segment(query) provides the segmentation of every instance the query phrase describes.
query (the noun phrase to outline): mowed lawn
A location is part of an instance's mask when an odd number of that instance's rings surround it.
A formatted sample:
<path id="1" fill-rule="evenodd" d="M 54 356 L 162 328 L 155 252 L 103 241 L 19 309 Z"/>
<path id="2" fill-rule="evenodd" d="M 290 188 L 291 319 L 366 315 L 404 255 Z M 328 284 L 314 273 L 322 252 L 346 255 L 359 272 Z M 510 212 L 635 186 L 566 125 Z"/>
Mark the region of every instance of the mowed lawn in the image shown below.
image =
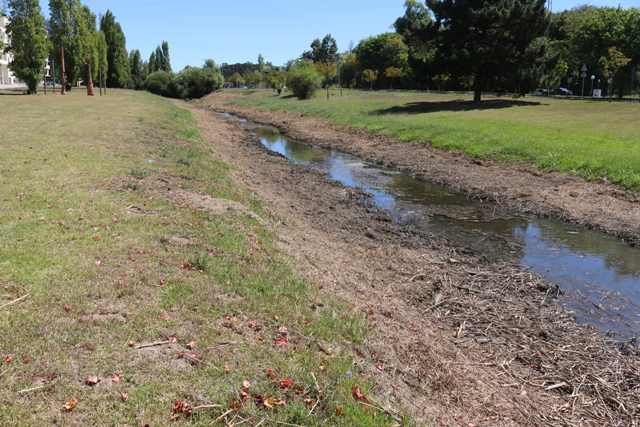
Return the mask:
<path id="1" fill-rule="evenodd" d="M 250 95 L 237 98 L 234 102 L 246 106 L 253 106 L 265 109 L 294 111 L 323 117 L 332 121 L 390 135 L 403 141 L 416 141 L 429 143 L 438 148 L 449 150 L 461 150 L 472 156 L 532 163 L 542 169 L 571 172 L 590 180 L 605 178 L 629 189 L 640 190 L 640 103 L 618 103 L 565 100 L 531 97 L 518 99 L 486 97 L 482 106 L 478 108 L 471 101 L 471 96 L 455 94 L 430 94 L 414 92 L 387 92 L 345 91 L 342 97 L 334 90 L 329 101 L 322 91 L 312 100 L 301 101 L 289 96 L 277 97 L 266 91 L 252 92 L 237 92 Z"/>
<path id="2" fill-rule="evenodd" d="M 246 420 L 246 425 L 283 423 L 311 425 L 390 425 L 390 419 L 353 399 L 352 388 L 357 385 L 367 394 L 369 385 L 354 369 L 349 349 L 365 340 L 365 321 L 349 312 L 345 304 L 322 295 L 295 274 L 289 260 L 275 250 L 272 233 L 262 224 L 270 220 L 256 197 L 230 179 L 230 166 L 216 159 L 215 147 L 203 140 L 190 113 L 168 100 L 144 93 L 113 91 L 109 96 L 89 98 L 76 90 L 69 96 L 0 96 L 0 394 L 0 425 L 217 425 Z M 201 200 L 231 200 L 243 204 L 250 214 L 213 212 L 190 207 L 187 197 L 173 198 L 177 190 Z M 319 351 L 319 347 L 339 349 L 331 357 Z M 319 308 L 312 304 L 319 299 L 325 304 Z"/>

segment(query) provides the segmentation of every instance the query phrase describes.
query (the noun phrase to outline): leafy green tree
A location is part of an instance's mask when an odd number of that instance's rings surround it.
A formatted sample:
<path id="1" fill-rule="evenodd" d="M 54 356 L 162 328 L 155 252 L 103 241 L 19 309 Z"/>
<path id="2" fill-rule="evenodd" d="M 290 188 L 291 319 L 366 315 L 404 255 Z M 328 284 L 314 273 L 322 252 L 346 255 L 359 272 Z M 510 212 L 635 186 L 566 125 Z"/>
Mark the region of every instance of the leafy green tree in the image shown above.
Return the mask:
<path id="1" fill-rule="evenodd" d="M 76 82 L 78 73 L 79 66 L 82 62 L 77 25 L 77 11 L 81 6 L 79 0 L 49 0 L 50 17 L 49 22 L 49 36 L 60 62 L 59 73 L 60 71 L 61 94 L 65 94 L 67 84 L 70 86 Z"/>
<path id="2" fill-rule="evenodd" d="M 120 24 L 116 21 L 115 17 L 111 11 L 109 9 L 102 17 L 100 24 L 100 30 L 104 33 L 108 48 L 108 59 L 109 65 L 107 75 L 107 85 L 110 87 L 120 88 L 127 87 L 129 79 L 129 71 L 130 67 L 128 63 L 128 56 L 126 48 L 126 38 Z"/>
<path id="3" fill-rule="evenodd" d="M 365 82 L 369 83 L 370 89 L 371 90 L 373 90 L 373 87 L 375 83 L 378 79 L 379 71 L 370 69 L 366 69 L 362 72 L 362 76 Z"/>
<path id="4" fill-rule="evenodd" d="M 432 80 L 434 68 L 433 63 L 437 46 L 434 41 L 429 37 L 428 33 L 432 20 L 430 13 L 424 3 L 417 0 L 407 0 L 405 3 L 405 14 L 394 22 L 395 31 L 402 36 L 404 41 L 408 47 L 408 67 L 410 71 L 411 77 L 417 86 L 427 87 Z"/>
<path id="5" fill-rule="evenodd" d="M 287 73 L 283 70 L 277 69 L 273 70 L 268 74 L 267 79 L 270 87 L 272 88 L 280 95 L 284 89 L 286 84 L 287 78 Z"/>
<path id="6" fill-rule="evenodd" d="M 321 87 L 322 81 L 322 77 L 318 72 L 314 65 L 304 60 L 295 63 L 291 66 L 288 72 L 287 83 L 295 96 L 300 99 L 308 99 L 312 97 L 317 90 Z"/>
<path id="7" fill-rule="evenodd" d="M 9 48 L 13 54 L 13 58 L 9 66 L 16 76 L 26 83 L 30 94 L 36 94 L 38 84 L 43 77 L 44 67 L 48 51 L 48 41 L 45 26 L 45 22 L 38 0 L 9 0 L 10 20 L 7 31 L 11 41 Z"/>
<path id="8" fill-rule="evenodd" d="M 236 72 L 227 80 L 237 88 L 243 85 L 245 81 L 241 74 Z"/>
<path id="9" fill-rule="evenodd" d="M 341 86 L 345 87 L 356 87 L 356 79 L 358 74 L 359 66 L 356 54 L 351 52 L 343 55 L 341 60 L 339 70 Z"/>
<path id="10" fill-rule="evenodd" d="M 98 31 L 95 35 L 96 39 L 97 66 L 97 70 L 101 94 L 105 89 L 106 81 L 106 77 L 108 70 L 108 47 L 106 41 L 106 37 L 102 31 Z"/>
<path id="11" fill-rule="evenodd" d="M 322 84 L 326 89 L 327 100 L 330 96 L 329 89 L 335 78 L 337 74 L 337 65 L 334 63 L 327 63 L 319 62 L 314 65 L 322 77 Z"/>
<path id="12" fill-rule="evenodd" d="M 87 96 L 93 96 L 93 85 L 94 73 L 97 69 L 92 65 L 98 62 L 97 42 L 96 33 L 96 17 L 87 6 L 81 6 L 75 9 L 77 34 L 79 55 L 81 60 L 79 75 L 84 75 L 84 80 L 87 90 Z"/>
<path id="13" fill-rule="evenodd" d="M 135 49 L 129 53 L 130 79 L 129 87 L 138 90 L 142 88 L 144 83 L 145 77 L 145 72 L 141 54 L 139 50 Z"/>
<path id="14" fill-rule="evenodd" d="M 600 58 L 600 62 L 602 69 L 603 77 L 613 82 L 623 80 L 624 76 L 620 80 L 620 71 L 624 69 L 632 60 L 615 47 L 610 47 L 608 50 L 608 56 Z M 623 92 L 619 91 L 619 96 L 623 97 Z M 610 88 L 610 92 L 613 93 L 613 88 Z"/>
<path id="15" fill-rule="evenodd" d="M 244 76 L 246 83 L 250 85 L 255 87 L 259 87 L 263 80 L 263 75 L 260 71 L 256 70 L 256 71 L 251 72 Z"/>
<path id="16" fill-rule="evenodd" d="M 438 46 L 436 60 L 442 69 L 446 69 L 456 76 L 473 76 L 474 100 L 480 103 L 483 89 L 493 79 L 508 76 L 515 76 L 520 68 L 524 66 L 527 58 L 525 52 L 533 40 L 543 34 L 547 21 L 546 17 L 545 0 L 471 0 L 467 1 L 447 0 L 427 0 L 427 4 L 435 19 L 425 37 L 425 41 L 435 40 Z"/>
<path id="17" fill-rule="evenodd" d="M 384 33 L 379 35 L 365 39 L 359 43 L 355 50 L 357 61 L 362 70 L 370 69 L 377 72 L 374 83 L 378 78 L 387 68 L 392 67 L 403 69 L 407 68 L 408 54 L 408 47 L 404 42 L 401 35 L 394 33 Z M 369 79 L 365 81 L 372 83 Z"/>
<path id="18" fill-rule="evenodd" d="M 155 73 L 153 72 L 159 71 L 157 67 L 156 52 L 155 54 L 155 51 L 151 53 L 148 63 L 148 74 Z"/>
<path id="19" fill-rule="evenodd" d="M 321 40 L 316 38 L 311 44 L 311 50 L 303 53 L 303 59 L 317 63 L 337 63 L 339 58 L 337 42 L 329 33 Z"/>
<path id="20" fill-rule="evenodd" d="M 398 79 L 402 77 L 403 73 L 402 69 L 395 67 L 388 67 L 385 71 L 384 73 L 385 77 L 389 80 L 390 84 L 390 89 L 393 90 L 393 81 Z"/>

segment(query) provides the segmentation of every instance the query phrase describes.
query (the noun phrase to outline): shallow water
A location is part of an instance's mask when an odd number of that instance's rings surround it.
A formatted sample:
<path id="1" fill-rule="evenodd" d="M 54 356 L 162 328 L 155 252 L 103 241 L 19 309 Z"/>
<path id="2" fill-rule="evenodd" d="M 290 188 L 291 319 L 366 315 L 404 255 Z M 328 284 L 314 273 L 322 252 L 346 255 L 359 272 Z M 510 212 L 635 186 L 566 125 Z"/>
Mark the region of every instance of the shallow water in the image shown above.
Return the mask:
<path id="1" fill-rule="evenodd" d="M 390 213 L 397 222 L 419 227 L 460 245 L 473 248 L 491 260 L 518 257 L 521 265 L 558 285 L 563 291 L 561 303 L 574 314 L 578 322 L 588 323 L 621 340 L 627 340 L 640 335 L 640 249 L 631 247 L 616 238 L 559 221 L 501 213 L 495 205 L 472 200 L 462 195 L 448 191 L 445 187 L 416 179 L 409 175 L 384 169 L 367 163 L 352 155 L 311 146 L 287 139 L 274 128 L 256 126 L 253 130 L 260 138 L 261 144 L 267 149 L 285 156 L 291 163 L 308 166 L 324 172 L 332 179 L 348 187 L 357 188 L 371 195 L 374 205 Z"/>

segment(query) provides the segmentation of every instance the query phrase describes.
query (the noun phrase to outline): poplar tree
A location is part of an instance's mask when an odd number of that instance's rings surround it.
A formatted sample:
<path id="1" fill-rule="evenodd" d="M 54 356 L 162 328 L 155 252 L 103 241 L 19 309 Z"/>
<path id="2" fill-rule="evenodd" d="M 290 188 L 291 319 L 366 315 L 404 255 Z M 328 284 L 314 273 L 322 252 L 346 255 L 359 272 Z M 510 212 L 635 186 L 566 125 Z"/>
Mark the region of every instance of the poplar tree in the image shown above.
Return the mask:
<path id="1" fill-rule="evenodd" d="M 45 26 L 45 22 L 38 0 L 9 0 L 10 22 L 7 28 L 7 32 L 11 40 L 9 48 L 14 56 L 9 66 L 16 76 L 27 84 L 29 93 L 36 94 L 38 84 L 43 77 L 45 62 L 48 51 L 48 41 Z"/>
<path id="2" fill-rule="evenodd" d="M 123 31 L 120 25 L 111 11 L 107 10 L 100 23 L 100 29 L 105 35 L 107 46 L 107 56 L 109 65 L 107 75 L 107 84 L 109 87 L 122 88 L 127 86 L 129 79 L 129 71 L 128 56 L 126 48 L 126 39 Z"/>

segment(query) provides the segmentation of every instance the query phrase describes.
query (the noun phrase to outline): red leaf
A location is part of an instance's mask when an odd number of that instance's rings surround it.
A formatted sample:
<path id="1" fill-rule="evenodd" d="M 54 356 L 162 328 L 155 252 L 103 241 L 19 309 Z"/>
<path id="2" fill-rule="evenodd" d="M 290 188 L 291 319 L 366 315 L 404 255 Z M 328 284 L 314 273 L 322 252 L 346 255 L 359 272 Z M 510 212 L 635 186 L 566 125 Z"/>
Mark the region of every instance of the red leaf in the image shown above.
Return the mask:
<path id="1" fill-rule="evenodd" d="M 287 389 L 293 386 L 294 385 L 294 381 L 290 378 L 285 378 L 280 381 L 280 387 L 283 389 Z"/>
<path id="2" fill-rule="evenodd" d="M 176 415 L 179 414 L 183 414 L 188 417 L 192 414 L 193 409 L 192 407 L 187 401 L 183 400 L 176 400 L 173 405 L 172 408 L 172 414 Z"/>
<path id="3" fill-rule="evenodd" d="M 288 344 L 289 342 L 288 338 L 285 336 L 278 336 L 275 340 L 275 344 L 278 346 L 283 346 Z"/>
<path id="4" fill-rule="evenodd" d="M 359 387 L 353 384 L 352 389 L 352 395 L 356 401 L 368 402 L 367 398 Z"/>
<path id="5" fill-rule="evenodd" d="M 85 380 L 85 385 L 89 386 L 93 386 L 97 385 L 100 381 L 100 379 L 96 376 L 87 376 Z"/>

